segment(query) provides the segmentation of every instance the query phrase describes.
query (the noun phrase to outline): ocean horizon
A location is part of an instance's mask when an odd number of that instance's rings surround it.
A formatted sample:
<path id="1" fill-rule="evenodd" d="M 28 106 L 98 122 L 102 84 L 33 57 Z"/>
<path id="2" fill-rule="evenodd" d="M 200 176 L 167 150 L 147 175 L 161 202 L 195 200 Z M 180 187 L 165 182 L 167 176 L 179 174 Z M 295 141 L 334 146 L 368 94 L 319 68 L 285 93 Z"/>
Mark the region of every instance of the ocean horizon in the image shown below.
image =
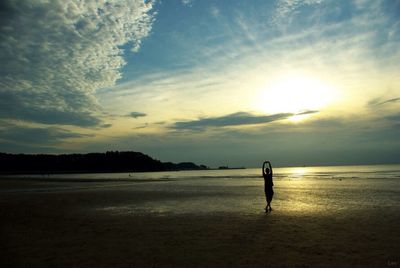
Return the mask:
<path id="1" fill-rule="evenodd" d="M 103 172 L 67 173 L 22 174 L 0 174 L 0 178 L 21 178 L 44 179 L 49 180 L 66 179 L 99 180 L 105 179 L 112 180 L 157 180 L 180 179 L 203 178 L 258 178 L 262 178 L 261 171 L 261 167 L 257 168 L 249 168 L 245 168 L 194 170 L 166 171 L 136 172 Z M 274 179 L 297 178 L 329 178 L 333 179 L 356 178 L 400 178 L 400 164 L 378 164 L 370 165 L 366 164 L 364 165 L 334 165 L 312 166 L 301 166 L 273 167 L 274 175 Z"/>

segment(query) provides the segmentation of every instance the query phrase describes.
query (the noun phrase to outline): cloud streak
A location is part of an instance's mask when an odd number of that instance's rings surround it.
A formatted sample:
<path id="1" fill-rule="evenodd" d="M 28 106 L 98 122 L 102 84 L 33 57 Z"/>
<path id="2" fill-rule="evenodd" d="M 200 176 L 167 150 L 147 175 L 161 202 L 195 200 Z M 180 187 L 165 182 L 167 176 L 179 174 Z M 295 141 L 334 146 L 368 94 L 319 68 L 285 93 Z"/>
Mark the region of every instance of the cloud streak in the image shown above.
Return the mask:
<path id="1" fill-rule="evenodd" d="M 1 20 L 0 41 L 0 94 L 3 98 L 1 103 L 12 101 L 13 109 L 16 113 L 7 112 L 4 108 L 0 110 L 0 117 L 18 119 L 43 123 L 51 123 L 85 125 L 94 125 L 100 122 L 94 117 L 99 108 L 94 94 L 97 89 L 112 86 L 121 77 L 120 68 L 125 64 L 122 46 L 129 44 L 132 51 L 137 51 L 141 44 L 141 40 L 149 34 L 153 20 L 153 16 L 150 12 L 152 5 L 140 0 L 110 1 L 64 1 L 60 0 L 50 1 L 27 1 L 9 0 L 2 3 L 3 11 Z M 49 114 L 43 117 L 44 112 Z"/>
<path id="2" fill-rule="evenodd" d="M 135 118 L 143 117 L 147 116 L 147 114 L 140 112 L 131 112 L 129 115 L 130 117 Z"/>
<path id="3" fill-rule="evenodd" d="M 76 133 L 56 127 L 42 128 L 35 128 L 16 126 L 0 129 L 0 144 L 8 143 L 12 143 L 20 145 L 36 146 L 38 147 L 42 145 L 50 146 L 55 145 L 62 141 L 66 139 L 73 138 L 77 138 L 92 137 L 92 135 Z"/>
<path id="4" fill-rule="evenodd" d="M 372 106 L 380 106 L 384 105 L 389 104 L 400 102 L 400 98 L 394 98 L 383 100 L 380 98 L 376 98 L 378 99 L 374 99 L 368 102 L 369 105 Z"/>
<path id="5" fill-rule="evenodd" d="M 282 22 L 286 21 L 286 22 L 291 20 L 291 13 L 297 9 L 298 9 L 303 6 L 306 6 L 319 4 L 325 0 L 278 0 L 276 4 L 276 10 L 272 20 L 274 24 L 282 24 Z"/>
<path id="6" fill-rule="evenodd" d="M 292 113 L 280 113 L 269 115 L 264 115 L 260 116 L 245 112 L 239 112 L 231 114 L 225 116 L 215 117 L 201 118 L 196 120 L 188 121 L 183 121 L 177 122 L 171 127 L 178 130 L 200 130 L 211 127 L 241 126 L 246 125 L 254 125 L 270 123 L 275 121 L 282 120 L 286 119 L 292 116 L 310 114 L 318 112 L 316 111 L 306 111 L 301 113 L 296 114 Z"/>
<path id="7" fill-rule="evenodd" d="M 191 6 L 193 2 L 193 0 L 181 0 L 181 3 L 185 6 Z"/>

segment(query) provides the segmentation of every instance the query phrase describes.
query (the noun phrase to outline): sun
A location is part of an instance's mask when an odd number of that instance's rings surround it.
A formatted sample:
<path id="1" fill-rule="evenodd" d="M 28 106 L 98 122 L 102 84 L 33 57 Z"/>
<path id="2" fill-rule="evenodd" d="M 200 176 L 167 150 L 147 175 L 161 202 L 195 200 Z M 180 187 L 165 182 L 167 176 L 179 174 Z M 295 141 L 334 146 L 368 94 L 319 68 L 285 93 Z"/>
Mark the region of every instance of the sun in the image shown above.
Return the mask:
<path id="1" fill-rule="evenodd" d="M 334 101 L 336 97 L 336 91 L 334 87 L 319 79 L 305 75 L 284 75 L 265 84 L 259 91 L 255 105 L 256 109 L 268 114 L 279 113 L 291 113 L 296 114 L 290 118 L 293 121 L 299 121 L 307 118 L 310 114 L 295 115 L 307 111 L 319 111 Z"/>

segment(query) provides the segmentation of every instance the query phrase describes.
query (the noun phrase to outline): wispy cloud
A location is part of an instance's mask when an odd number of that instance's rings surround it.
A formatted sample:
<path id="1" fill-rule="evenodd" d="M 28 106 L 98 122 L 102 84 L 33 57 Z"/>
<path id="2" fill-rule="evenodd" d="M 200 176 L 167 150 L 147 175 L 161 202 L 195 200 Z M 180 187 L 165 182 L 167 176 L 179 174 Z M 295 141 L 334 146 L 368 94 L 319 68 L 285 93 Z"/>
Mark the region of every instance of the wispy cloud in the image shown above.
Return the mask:
<path id="1" fill-rule="evenodd" d="M 181 0 L 182 4 L 185 6 L 191 6 L 193 4 L 194 0 Z"/>
<path id="2" fill-rule="evenodd" d="M 398 124 L 399 128 L 400 126 L 400 113 L 396 113 L 394 114 L 393 114 L 386 116 L 386 119 L 388 119 Z"/>
<path id="3" fill-rule="evenodd" d="M 135 118 L 143 117 L 147 116 L 147 114 L 140 112 L 131 112 L 129 115 L 130 117 Z"/>
<path id="4" fill-rule="evenodd" d="M 379 106 L 387 104 L 397 103 L 400 102 L 400 98 L 394 98 L 383 100 L 381 99 L 383 98 L 378 98 L 374 99 L 368 102 L 368 105 L 373 106 Z"/>
<path id="5" fill-rule="evenodd" d="M 306 111 L 298 114 L 290 113 L 281 113 L 269 115 L 255 115 L 250 113 L 244 112 L 239 112 L 231 114 L 225 116 L 201 118 L 196 120 L 188 121 L 182 121 L 174 123 L 172 128 L 177 129 L 186 130 L 184 129 L 199 130 L 204 129 L 210 127 L 219 127 L 234 126 L 253 125 L 270 123 L 276 121 L 286 119 L 292 116 L 297 115 L 302 115 L 314 113 L 318 111 Z"/>
<path id="6" fill-rule="evenodd" d="M 54 125 L 58 124 L 69 125 L 74 125 L 84 127 L 92 127 L 101 123 L 101 120 L 95 116 L 89 111 L 77 108 L 78 109 L 63 109 L 66 107 L 52 107 L 46 106 L 46 101 L 50 101 L 41 96 L 37 95 L 28 91 L 26 92 L 8 92 L 0 90 L 0 118 L 22 119 L 23 120 Z M 80 94 L 69 97 L 69 102 L 77 98 L 75 105 L 83 105 L 86 101 L 78 98 L 82 95 Z M 33 98 L 33 103 L 30 102 L 29 98 Z M 55 103 L 61 99 L 54 99 Z M 37 97 L 37 103 L 35 100 Z"/>
<path id="7" fill-rule="evenodd" d="M 220 16 L 220 10 L 214 5 L 215 6 L 211 6 L 210 11 L 211 15 L 216 18 Z"/>
<path id="8" fill-rule="evenodd" d="M 36 146 L 39 147 L 44 145 L 48 146 L 55 145 L 65 140 L 65 139 L 93 137 L 93 135 L 77 133 L 73 132 L 60 128 L 56 127 L 40 128 L 29 127 L 13 126 L 14 127 L 0 128 L 0 143 L 14 143 L 16 144 L 34 147 Z"/>
<path id="9" fill-rule="evenodd" d="M 114 85 L 117 79 L 121 77 L 120 69 L 125 63 L 122 56 L 124 52 L 121 47 L 129 43 L 132 51 L 137 51 L 141 44 L 142 39 L 148 35 L 152 27 L 153 16 L 150 12 L 152 5 L 141 0 L 109 1 L 64 1 L 60 0 L 48 1 L 19 1 L 7 0 L 1 4 L 8 11 L 2 13 L 2 26 L 0 32 L 0 65 L 0 94 L 7 97 L 1 103 L 12 100 L 13 108 L 17 113 L 7 112 L 4 108 L 0 110 L 0 118 L 13 118 L 44 123 L 50 123 L 88 125 L 98 124 L 99 120 L 94 118 L 94 113 L 99 107 L 93 93 L 98 89 Z M 81 119 L 76 119 L 78 112 Z"/>
<path id="10" fill-rule="evenodd" d="M 276 24 L 282 24 L 283 21 L 286 21 L 285 25 L 288 21 L 291 21 L 291 13 L 293 12 L 297 9 L 303 6 L 307 6 L 312 5 L 319 4 L 325 0 L 278 0 L 276 4 L 276 8 L 272 21 Z"/>
<path id="11" fill-rule="evenodd" d="M 112 127 L 112 124 L 108 123 L 102 125 L 99 127 L 104 128 L 108 128 Z"/>
<path id="12" fill-rule="evenodd" d="M 134 133 L 116 137 L 113 141 L 117 148 L 123 148 L 128 145 L 137 148 L 161 159 L 173 159 L 177 161 L 189 160 L 215 166 L 227 163 L 231 164 L 254 166 L 268 154 L 277 162 L 288 164 L 294 163 L 299 165 L 315 163 L 321 164 L 336 163 L 360 163 L 364 161 L 379 161 L 390 160 L 394 162 L 393 156 L 399 157 L 400 142 L 398 138 L 400 134 L 400 125 L 391 124 L 377 126 L 370 118 L 366 118 L 362 115 L 351 117 L 339 114 L 334 117 L 311 119 L 302 124 L 294 124 L 289 121 L 273 121 L 269 123 L 261 123 L 249 128 L 242 128 L 238 125 L 219 127 L 220 123 L 213 123 L 209 126 L 196 126 L 165 133 L 158 133 L 142 135 Z M 386 118 L 394 123 L 400 119 L 394 115 L 393 118 Z M 181 130 L 193 131 L 188 135 L 186 131 Z M 251 113 L 250 117 L 258 116 Z M 385 119 L 381 116 L 378 121 Z M 94 147 L 100 144 L 93 144 Z"/>

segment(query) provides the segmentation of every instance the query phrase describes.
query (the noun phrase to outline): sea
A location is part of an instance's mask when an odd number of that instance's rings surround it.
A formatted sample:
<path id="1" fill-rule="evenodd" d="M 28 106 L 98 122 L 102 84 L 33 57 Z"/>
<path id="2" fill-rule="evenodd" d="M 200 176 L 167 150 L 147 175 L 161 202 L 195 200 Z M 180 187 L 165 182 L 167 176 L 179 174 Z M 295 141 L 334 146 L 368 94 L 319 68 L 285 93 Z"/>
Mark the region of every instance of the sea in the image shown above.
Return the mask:
<path id="1" fill-rule="evenodd" d="M 261 168 L 249 168 L 247 169 L 210 170 L 162 172 L 128 173 L 60 174 L 42 175 L 23 175 L 1 176 L 0 180 L 7 180 L 11 179 L 30 182 L 29 187 L 18 185 L 11 187 L 1 188 L 0 192 L 15 193 L 32 192 L 48 193 L 86 191 L 118 191 L 131 196 L 127 202 L 98 206 L 97 209 L 106 213 L 119 214 L 152 214 L 160 216 L 166 215 L 191 213 L 217 214 L 222 213 L 245 214 L 255 214 L 264 213 L 265 201 Z M 278 167 L 273 169 L 274 179 L 274 197 L 272 203 L 273 213 L 296 215 L 329 214 L 334 213 L 338 215 L 376 210 L 392 211 L 396 213 L 400 212 L 400 165 L 360 165 L 356 166 L 285 167 Z"/>

